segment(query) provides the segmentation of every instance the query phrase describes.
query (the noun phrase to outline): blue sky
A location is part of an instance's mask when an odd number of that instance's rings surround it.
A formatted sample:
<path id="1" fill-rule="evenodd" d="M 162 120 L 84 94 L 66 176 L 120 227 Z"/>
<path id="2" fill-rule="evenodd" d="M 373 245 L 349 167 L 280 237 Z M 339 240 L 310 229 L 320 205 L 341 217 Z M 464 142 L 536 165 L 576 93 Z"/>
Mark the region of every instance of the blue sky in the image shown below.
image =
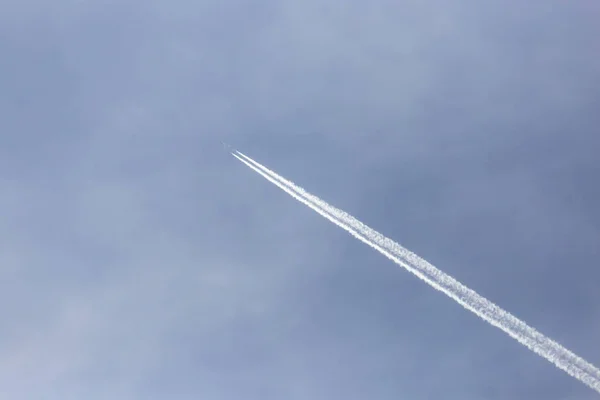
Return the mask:
<path id="1" fill-rule="evenodd" d="M 222 139 L 397 241 L 594 364 L 600 366 L 600 274 L 598 267 L 600 233 L 598 137 L 600 93 L 599 7 L 593 2 L 451 1 L 231 1 L 58 1 L 10 0 L 0 7 L 0 395 L 12 399 L 403 399 L 595 399 L 595 393 L 296 202 L 223 152 Z"/>

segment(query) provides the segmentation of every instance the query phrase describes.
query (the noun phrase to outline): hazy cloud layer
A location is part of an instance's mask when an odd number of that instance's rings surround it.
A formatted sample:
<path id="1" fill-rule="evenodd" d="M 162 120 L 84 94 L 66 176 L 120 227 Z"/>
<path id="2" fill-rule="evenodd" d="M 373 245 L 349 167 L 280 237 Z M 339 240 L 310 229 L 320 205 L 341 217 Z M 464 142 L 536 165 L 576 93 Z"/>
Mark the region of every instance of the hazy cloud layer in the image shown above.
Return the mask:
<path id="1" fill-rule="evenodd" d="M 0 397 L 14 399 L 281 399 L 400 399 L 593 399 L 594 393 L 268 185 L 222 151 L 222 139 L 385 233 L 596 365 L 600 365 L 600 275 L 597 268 L 600 245 L 599 136 L 600 75 L 598 9 L 594 2 L 527 4 L 515 1 L 404 1 L 341 2 L 303 1 L 220 2 L 58 1 L 7 1 L 0 11 Z"/>

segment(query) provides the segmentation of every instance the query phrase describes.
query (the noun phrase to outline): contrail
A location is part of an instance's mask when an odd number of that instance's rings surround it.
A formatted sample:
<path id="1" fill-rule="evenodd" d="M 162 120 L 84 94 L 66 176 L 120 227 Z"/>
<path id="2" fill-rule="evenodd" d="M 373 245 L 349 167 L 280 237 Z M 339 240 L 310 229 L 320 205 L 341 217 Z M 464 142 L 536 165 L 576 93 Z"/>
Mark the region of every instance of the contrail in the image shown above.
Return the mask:
<path id="1" fill-rule="evenodd" d="M 294 198 L 362 241 L 421 279 L 434 288 L 444 293 L 461 305 L 492 325 L 499 328 L 525 346 L 599 393 L 600 393 L 600 370 L 594 366 L 517 318 L 430 264 L 425 260 L 346 213 L 311 194 L 240 152 L 235 150 L 232 155 Z"/>

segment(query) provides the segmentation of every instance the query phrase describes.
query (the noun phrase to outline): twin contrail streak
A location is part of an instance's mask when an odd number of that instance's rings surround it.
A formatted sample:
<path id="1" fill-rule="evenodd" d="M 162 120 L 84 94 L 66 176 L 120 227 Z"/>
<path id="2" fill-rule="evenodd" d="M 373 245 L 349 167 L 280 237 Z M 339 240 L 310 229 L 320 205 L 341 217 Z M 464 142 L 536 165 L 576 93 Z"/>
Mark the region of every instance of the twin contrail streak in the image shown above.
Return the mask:
<path id="1" fill-rule="evenodd" d="M 294 198 L 362 241 L 427 283 L 434 288 L 444 293 L 461 305 L 492 325 L 497 327 L 522 344 L 599 393 L 600 393 L 600 370 L 596 367 L 547 337 L 514 316 L 467 287 L 400 245 L 364 224 L 345 212 L 327 203 L 240 152 L 235 151 L 230 153 L 240 161 Z"/>

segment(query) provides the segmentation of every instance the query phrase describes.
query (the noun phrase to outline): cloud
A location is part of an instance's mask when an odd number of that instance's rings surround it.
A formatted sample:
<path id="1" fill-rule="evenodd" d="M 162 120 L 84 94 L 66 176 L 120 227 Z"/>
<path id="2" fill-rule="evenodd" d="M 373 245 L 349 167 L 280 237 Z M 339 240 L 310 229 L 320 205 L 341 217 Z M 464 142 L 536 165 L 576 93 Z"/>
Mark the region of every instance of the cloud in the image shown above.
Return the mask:
<path id="1" fill-rule="evenodd" d="M 433 396 L 525 398 L 587 398 L 588 392 L 461 312 L 269 187 L 222 154 L 219 139 L 225 139 L 412 249 L 597 364 L 597 287 L 592 269 L 598 232 L 595 191 L 595 92 L 598 76 L 592 6 L 557 2 L 526 6 L 519 2 L 372 2 L 335 4 L 316 1 L 206 3 L 174 2 L 54 2 L 51 7 L 35 1 L 7 3 L 0 17 L 0 206 L 0 301 L 0 394 L 9 398 L 237 398 L 295 398 Z M 425 345 L 436 338 L 445 357 L 433 358 Z M 566 280 L 565 267 L 589 278 L 575 281 Z M 466 240 L 478 242 L 479 252 L 466 252 Z M 564 284 L 564 296 L 550 298 L 557 284 Z M 445 315 L 445 321 L 434 325 L 427 314 Z M 423 309 L 418 315 L 410 313 L 412 301 Z M 477 334 L 464 337 L 464 323 Z M 486 354 L 483 344 L 497 348 Z"/>

